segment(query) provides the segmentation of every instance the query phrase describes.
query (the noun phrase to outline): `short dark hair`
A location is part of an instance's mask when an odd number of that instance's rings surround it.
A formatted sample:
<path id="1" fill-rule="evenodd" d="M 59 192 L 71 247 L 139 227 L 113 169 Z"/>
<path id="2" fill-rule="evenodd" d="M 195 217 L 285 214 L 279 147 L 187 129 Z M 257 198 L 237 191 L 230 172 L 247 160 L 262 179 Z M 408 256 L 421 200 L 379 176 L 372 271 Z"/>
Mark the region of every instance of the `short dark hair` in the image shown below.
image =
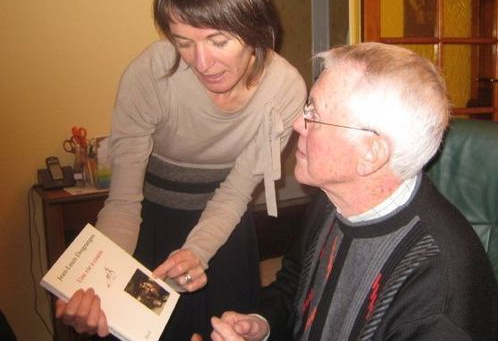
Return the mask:
<path id="1" fill-rule="evenodd" d="M 277 38 L 280 33 L 280 22 L 274 6 L 271 0 L 154 0 L 154 18 L 157 26 L 171 42 L 175 42 L 168 25 L 174 16 L 190 26 L 201 28 L 211 28 L 225 31 L 239 38 L 246 44 L 254 48 L 255 62 L 253 67 L 248 76 L 246 85 L 250 86 L 263 72 L 269 52 L 276 48 Z M 181 57 L 177 51 L 175 63 L 169 71 L 170 75 L 177 71 Z"/>

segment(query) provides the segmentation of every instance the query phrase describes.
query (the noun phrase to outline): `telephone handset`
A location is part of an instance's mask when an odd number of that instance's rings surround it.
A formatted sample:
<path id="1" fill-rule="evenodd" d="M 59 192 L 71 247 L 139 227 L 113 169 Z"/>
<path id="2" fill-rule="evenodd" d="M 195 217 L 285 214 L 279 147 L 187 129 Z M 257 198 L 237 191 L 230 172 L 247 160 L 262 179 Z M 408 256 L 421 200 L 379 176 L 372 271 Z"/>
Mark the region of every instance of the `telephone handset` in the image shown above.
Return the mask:
<path id="1" fill-rule="evenodd" d="M 62 167 L 60 165 L 58 158 L 54 156 L 50 156 L 45 159 L 48 171 L 53 180 L 60 180 L 64 178 Z"/>
<path id="2" fill-rule="evenodd" d="M 75 185 L 72 168 L 68 166 L 61 167 L 60 163 L 57 157 L 53 156 L 48 156 L 45 161 L 47 168 L 38 170 L 38 181 L 41 186 L 45 189 L 53 189 L 57 188 L 70 187 Z"/>

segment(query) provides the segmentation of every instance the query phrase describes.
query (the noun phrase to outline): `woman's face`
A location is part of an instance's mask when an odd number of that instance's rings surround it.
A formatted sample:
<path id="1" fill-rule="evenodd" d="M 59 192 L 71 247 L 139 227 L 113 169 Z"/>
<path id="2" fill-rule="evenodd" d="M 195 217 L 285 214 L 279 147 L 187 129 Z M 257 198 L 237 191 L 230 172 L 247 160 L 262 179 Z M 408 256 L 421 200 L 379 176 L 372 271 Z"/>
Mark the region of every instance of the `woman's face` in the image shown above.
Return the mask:
<path id="1" fill-rule="evenodd" d="M 243 42 L 227 32 L 209 28 L 197 28 L 178 21 L 171 21 L 169 25 L 172 36 L 177 49 L 181 57 L 192 69 L 200 81 L 206 88 L 206 89 L 214 94 L 222 94 L 229 93 L 233 90 L 245 89 L 245 80 L 254 61 L 253 48 L 243 43 Z"/>

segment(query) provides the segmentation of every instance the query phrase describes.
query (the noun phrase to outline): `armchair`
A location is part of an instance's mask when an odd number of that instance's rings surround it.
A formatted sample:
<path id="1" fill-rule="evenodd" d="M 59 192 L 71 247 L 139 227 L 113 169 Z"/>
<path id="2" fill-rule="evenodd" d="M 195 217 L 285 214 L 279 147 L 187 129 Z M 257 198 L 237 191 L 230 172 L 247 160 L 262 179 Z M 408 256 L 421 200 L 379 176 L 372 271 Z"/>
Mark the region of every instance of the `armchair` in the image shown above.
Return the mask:
<path id="1" fill-rule="evenodd" d="M 491 262 L 495 275 L 498 281 L 498 123 L 487 121 L 457 119 L 451 122 L 450 127 L 446 135 L 442 149 L 427 169 L 429 176 L 441 193 L 461 211 L 473 227 L 482 242 Z"/>

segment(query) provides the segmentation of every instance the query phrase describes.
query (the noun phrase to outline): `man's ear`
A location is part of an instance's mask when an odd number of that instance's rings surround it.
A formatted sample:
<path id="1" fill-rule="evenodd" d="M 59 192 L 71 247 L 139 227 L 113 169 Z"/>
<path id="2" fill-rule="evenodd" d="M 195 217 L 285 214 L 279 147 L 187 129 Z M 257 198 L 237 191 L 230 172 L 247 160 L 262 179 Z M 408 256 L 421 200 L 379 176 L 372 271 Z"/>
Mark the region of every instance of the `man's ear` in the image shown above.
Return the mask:
<path id="1" fill-rule="evenodd" d="M 380 137 L 375 137 L 369 141 L 363 155 L 358 161 L 357 170 L 358 175 L 363 176 L 367 176 L 375 172 L 380 169 L 385 165 L 386 165 L 390 158 L 390 147 L 388 143 L 384 138 Z"/>

